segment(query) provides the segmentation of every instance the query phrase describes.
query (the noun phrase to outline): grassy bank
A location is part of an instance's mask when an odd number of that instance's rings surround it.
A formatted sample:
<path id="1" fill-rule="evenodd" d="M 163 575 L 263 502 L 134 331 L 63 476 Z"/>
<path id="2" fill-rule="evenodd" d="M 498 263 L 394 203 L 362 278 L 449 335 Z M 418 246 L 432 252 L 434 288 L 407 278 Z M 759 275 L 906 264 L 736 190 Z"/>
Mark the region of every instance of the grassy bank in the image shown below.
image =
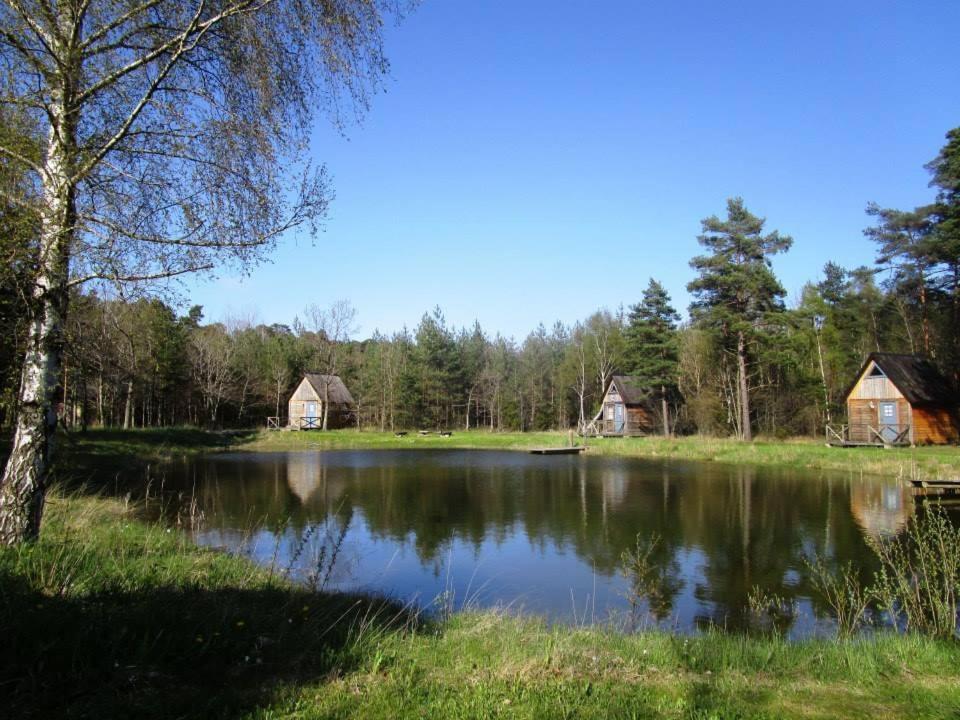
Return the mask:
<path id="1" fill-rule="evenodd" d="M 62 441 L 67 455 L 95 456 L 99 464 L 113 460 L 126 462 L 132 457 L 153 460 L 175 455 L 223 450 L 284 451 L 327 449 L 374 449 L 463 448 L 521 450 L 533 447 L 551 447 L 567 445 L 569 434 L 560 432 L 514 433 L 492 433 L 483 430 L 457 431 L 449 438 L 433 434 L 421 436 L 414 432 L 400 437 L 388 432 L 341 430 L 325 432 L 269 432 L 258 430 L 217 433 L 184 428 L 122 431 L 118 430 L 91 430 L 86 433 L 72 433 Z M 784 440 L 759 440 L 753 443 L 745 443 L 730 439 L 687 437 L 669 439 L 652 437 L 648 438 L 592 439 L 587 440 L 590 454 L 656 458 L 803 468 L 870 474 L 931 478 L 960 476 L 960 447 L 877 448 L 829 448 L 819 441 L 808 439 Z"/>
<path id="2" fill-rule="evenodd" d="M 792 717 L 948 718 L 960 713 L 960 645 L 917 637 L 885 636 L 873 640 L 785 642 L 771 637 L 750 638 L 715 634 L 686 638 L 657 633 L 626 636 L 602 630 L 551 628 L 539 621 L 488 613 L 462 615 L 444 623 L 425 623 L 389 603 L 365 598 L 314 593 L 288 585 L 282 577 L 239 559 L 196 547 L 177 531 L 142 523 L 121 502 L 101 498 L 53 496 L 41 540 L 33 546 L 0 550 L 0 704 L 11 717 L 173 717 L 420 718 Z"/>

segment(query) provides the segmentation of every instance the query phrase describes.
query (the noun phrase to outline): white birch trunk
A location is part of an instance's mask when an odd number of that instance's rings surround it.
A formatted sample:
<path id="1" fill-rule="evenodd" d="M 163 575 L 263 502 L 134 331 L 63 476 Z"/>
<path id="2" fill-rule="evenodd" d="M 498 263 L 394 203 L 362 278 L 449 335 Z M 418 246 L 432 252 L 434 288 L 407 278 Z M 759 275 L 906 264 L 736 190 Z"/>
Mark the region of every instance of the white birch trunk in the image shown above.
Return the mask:
<path id="1" fill-rule="evenodd" d="M 74 120 L 66 111 L 66 90 L 61 87 L 51 103 L 50 114 L 51 126 L 42 180 L 45 212 L 41 218 L 40 239 L 40 266 L 32 294 L 32 313 L 26 353 L 22 370 L 15 435 L 0 487 L 0 543 L 10 545 L 36 538 L 39 532 L 50 469 L 57 420 L 55 398 L 62 357 L 62 330 L 68 295 L 70 245 L 76 218 L 75 187 L 70 183 L 71 165 L 75 134 Z"/>

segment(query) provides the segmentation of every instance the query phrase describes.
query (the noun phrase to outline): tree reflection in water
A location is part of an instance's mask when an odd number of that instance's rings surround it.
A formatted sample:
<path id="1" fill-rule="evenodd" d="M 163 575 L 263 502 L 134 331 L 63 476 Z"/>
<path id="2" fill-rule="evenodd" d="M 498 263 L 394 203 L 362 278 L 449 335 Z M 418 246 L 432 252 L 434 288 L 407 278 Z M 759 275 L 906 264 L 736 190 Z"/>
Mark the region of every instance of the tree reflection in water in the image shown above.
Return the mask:
<path id="1" fill-rule="evenodd" d="M 798 636 L 816 631 L 829 611 L 813 598 L 803 557 L 816 554 L 838 564 L 852 562 L 867 582 L 877 566 L 864 538 L 901 529 L 914 506 L 894 481 L 865 480 L 820 472 L 589 456 L 536 456 L 514 452 L 438 450 L 429 451 L 346 451 L 218 455 L 196 459 L 175 469 L 181 487 L 195 487 L 207 523 L 196 535 L 200 543 L 239 549 L 305 579 L 331 539 L 343 536 L 330 587 L 381 591 L 403 599 L 416 597 L 426 604 L 447 590 L 462 599 L 472 587 L 475 601 L 484 606 L 512 603 L 559 620 L 569 619 L 571 593 L 582 602 L 588 596 L 601 617 L 628 611 L 631 592 L 641 593 L 653 623 L 688 630 L 707 625 L 741 629 L 749 625 L 748 596 L 754 587 L 797 605 L 799 611 L 790 632 Z M 638 582 L 621 572 L 624 552 L 637 552 L 637 538 L 655 538 L 648 559 L 651 574 Z"/>

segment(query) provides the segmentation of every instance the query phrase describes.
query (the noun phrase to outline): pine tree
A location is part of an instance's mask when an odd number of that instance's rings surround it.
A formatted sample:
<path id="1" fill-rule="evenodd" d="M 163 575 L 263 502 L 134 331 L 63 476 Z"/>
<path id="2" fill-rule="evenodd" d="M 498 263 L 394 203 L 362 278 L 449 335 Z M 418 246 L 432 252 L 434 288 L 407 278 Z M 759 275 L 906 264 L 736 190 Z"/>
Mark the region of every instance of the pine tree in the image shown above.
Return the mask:
<path id="1" fill-rule="evenodd" d="M 752 441 L 749 387 L 747 369 L 750 346 L 768 313 L 783 310 L 782 300 L 785 292 L 771 269 L 770 256 L 789 250 L 793 239 L 776 231 L 763 235 L 765 219 L 754 216 L 746 208 L 741 197 L 727 200 L 727 218 L 723 221 L 714 215 L 702 221 L 703 232 L 697 241 L 711 253 L 691 259 L 690 265 L 700 276 L 686 287 L 696 298 L 691 305 L 691 314 L 700 323 L 719 330 L 723 339 L 732 346 L 737 360 L 737 392 L 740 408 L 741 434 L 744 440 Z"/>
<path id="2" fill-rule="evenodd" d="M 676 393 L 678 368 L 678 350 L 677 323 L 680 317 L 670 303 L 670 296 L 660 283 L 651 278 L 640 303 L 631 306 L 626 331 L 626 363 L 628 371 L 639 378 L 644 386 L 656 388 L 661 402 L 662 419 L 664 436 L 670 436 L 670 427 L 668 401 L 670 395 Z"/>

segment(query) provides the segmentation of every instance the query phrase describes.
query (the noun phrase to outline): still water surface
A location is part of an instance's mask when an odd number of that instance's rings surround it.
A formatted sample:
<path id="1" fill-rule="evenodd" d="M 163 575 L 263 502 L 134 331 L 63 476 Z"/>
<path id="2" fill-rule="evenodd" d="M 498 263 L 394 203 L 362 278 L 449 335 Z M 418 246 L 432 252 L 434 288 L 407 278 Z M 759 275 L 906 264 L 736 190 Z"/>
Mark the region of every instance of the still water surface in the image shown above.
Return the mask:
<path id="1" fill-rule="evenodd" d="M 515 452 L 444 450 L 217 454 L 166 467 L 164 485 L 195 494 L 203 519 L 194 536 L 199 544 L 240 552 L 301 579 L 324 583 L 330 589 L 373 591 L 428 606 L 441 596 L 455 606 L 508 606 L 566 622 L 601 622 L 626 613 L 631 584 L 622 571 L 621 553 L 654 536 L 660 538 L 650 556 L 658 581 L 655 595 L 640 602 L 641 623 L 687 632 L 710 625 L 739 629 L 745 623 L 748 593 L 755 585 L 796 602 L 799 612 L 788 633 L 795 638 L 830 630 L 826 610 L 814 600 L 803 558 L 816 553 L 840 564 L 851 560 L 868 581 L 876 567 L 866 539 L 899 531 L 914 510 L 912 497 L 896 482 L 817 472 L 611 457 L 537 456 Z"/>

